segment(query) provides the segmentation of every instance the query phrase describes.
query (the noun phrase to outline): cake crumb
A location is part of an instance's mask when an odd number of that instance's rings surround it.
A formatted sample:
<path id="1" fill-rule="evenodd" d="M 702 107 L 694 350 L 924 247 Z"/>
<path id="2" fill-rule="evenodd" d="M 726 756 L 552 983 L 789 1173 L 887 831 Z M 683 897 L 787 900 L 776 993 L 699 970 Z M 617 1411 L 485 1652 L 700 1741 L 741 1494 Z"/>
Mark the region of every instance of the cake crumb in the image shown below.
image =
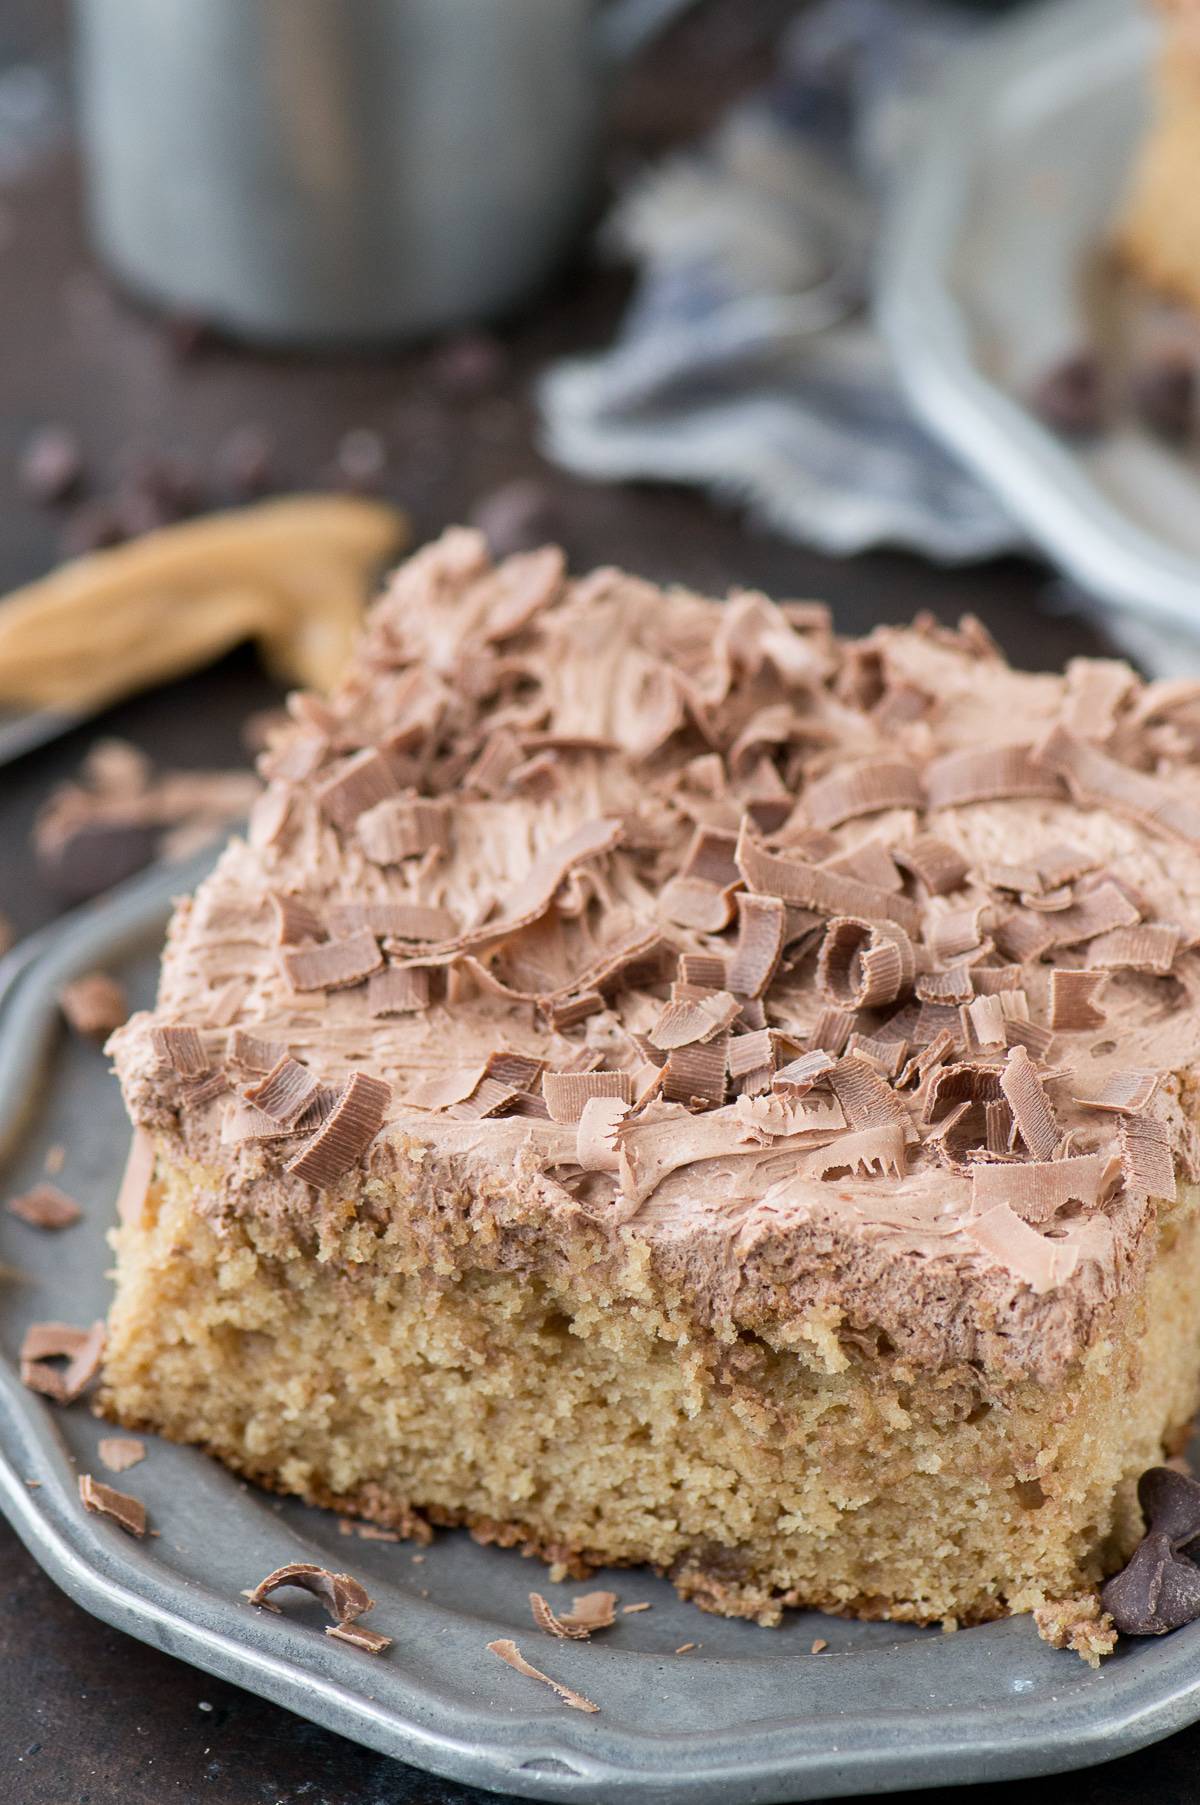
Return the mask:
<path id="1" fill-rule="evenodd" d="M 812 1641 L 810 1652 L 815 1655 L 824 1651 L 828 1646 L 828 1642 L 823 1638 L 817 1638 Z"/>
<path id="2" fill-rule="evenodd" d="M 1112 1617 L 1102 1609 L 1098 1593 L 1084 1593 L 1064 1600 L 1050 1601 L 1034 1610 L 1033 1617 L 1039 1637 L 1053 1648 L 1072 1650 L 1091 1667 L 1098 1668 L 1102 1658 L 1112 1653 L 1118 1638 Z"/>
<path id="3" fill-rule="evenodd" d="M 414 1553 L 410 1558 L 412 1564 L 421 1564 L 425 1561 L 426 1557 L 423 1553 Z"/>
<path id="4" fill-rule="evenodd" d="M 647 1611 L 651 1609 L 652 1605 L 647 1601 L 641 1601 L 622 1606 L 622 1614 L 633 1614 Z"/>

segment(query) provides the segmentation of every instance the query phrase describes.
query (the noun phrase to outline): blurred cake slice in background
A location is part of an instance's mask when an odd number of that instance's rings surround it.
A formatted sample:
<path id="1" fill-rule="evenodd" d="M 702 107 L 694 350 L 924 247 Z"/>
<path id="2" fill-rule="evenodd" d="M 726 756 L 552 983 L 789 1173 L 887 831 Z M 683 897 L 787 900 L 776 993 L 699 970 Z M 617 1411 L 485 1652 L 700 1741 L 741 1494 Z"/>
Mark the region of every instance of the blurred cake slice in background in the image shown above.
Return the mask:
<path id="1" fill-rule="evenodd" d="M 1154 120 L 1136 166 L 1131 194 L 1119 229 L 1118 244 L 1127 262 L 1147 282 L 1200 309 L 1200 0 L 1155 0 L 1165 23 L 1165 41 L 1155 76 Z"/>

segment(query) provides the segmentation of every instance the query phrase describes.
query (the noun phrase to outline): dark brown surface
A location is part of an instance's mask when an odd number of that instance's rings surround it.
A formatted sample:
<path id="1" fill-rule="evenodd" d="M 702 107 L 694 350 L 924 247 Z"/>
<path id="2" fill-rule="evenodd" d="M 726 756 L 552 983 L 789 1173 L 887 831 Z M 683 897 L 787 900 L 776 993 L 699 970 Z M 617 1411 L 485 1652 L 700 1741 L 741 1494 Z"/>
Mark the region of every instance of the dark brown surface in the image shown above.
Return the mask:
<path id="1" fill-rule="evenodd" d="M 544 481 L 547 520 L 578 568 L 607 560 L 718 592 L 735 580 L 783 595 L 827 597 L 847 631 L 930 607 L 948 619 L 966 607 L 981 615 L 1017 660 L 1040 665 L 1098 645 L 1083 624 L 1042 611 L 1054 591 L 1045 571 L 1016 559 L 955 573 L 896 555 L 837 562 L 815 557 L 680 489 L 589 486 L 548 470 L 538 458 L 528 379 L 552 355 L 604 342 L 625 295 L 625 277 L 582 261 L 526 317 L 503 332 L 504 368 L 492 387 L 449 395 L 442 352 L 431 346 L 391 357 L 275 359 L 214 347 L 182 359 L 158 323 L 113 294 L 88 261 L 78 225 L 74 166 L 67 148 L 0 189 L 0 586 L 40 574 L 56 556 L 62 519 L 32 506 L 19 487 L 19 452 L 36 426 L 57 421 L 77 430 L 90 471 L 108 488 L 135 448 L 182 452 L 206 466 L 233 428 L 258 424 L 277 442 L 276 473 L 290 485 L 314 483 L 332 469 L 341 435 L 358 426 L 378 429 L 390 449 L 383 487 L 409 507 L 421 536 L 468 514 L 481 497 L 517 477 Z M 0 1799 L 19 1805 L 162 1805 L 162 1801 L 211 1799 L 218 1805 L 431 1805 L 482 1798 L 369 1753 L 98 1624 L 58 1593 L 6 1527 L 0 1524 Z M 711 0 L 642 63 L 619 96 L 612 169 L 692 135 L 763 68 L 773 37 L 795 8 L 785 0 Z M 240 722 L 276 694 L 247 653 L 237 653 L 211 671 L 113 710 L 100 725 L 128 736 L 164 764 L 219 765 L 241 761 Z M 24 933 L 52 917 L 54 904 L 32 877 L 25 849 L 34 811 L 55 783 L 73 771 L 98 728 L 93 725 L 0 772 L 0 907 Z M 978 1792 L 981 1801 L 1195 1800 L 1199 1730 L 1098 1772 Z M 0 65 L 31 56 L 52 67 L 61 54 L 61 16 L 45 0 L 0 0 Z"/>

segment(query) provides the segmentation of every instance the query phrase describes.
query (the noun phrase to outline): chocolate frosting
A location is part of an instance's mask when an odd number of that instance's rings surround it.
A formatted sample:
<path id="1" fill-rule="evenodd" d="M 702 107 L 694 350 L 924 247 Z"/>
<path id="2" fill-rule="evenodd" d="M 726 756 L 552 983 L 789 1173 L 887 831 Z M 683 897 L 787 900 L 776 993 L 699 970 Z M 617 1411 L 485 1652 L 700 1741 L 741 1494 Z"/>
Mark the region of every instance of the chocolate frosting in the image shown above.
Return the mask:
<path id="1" fill-rule="evenodd" d="M 928 621 L 841 641 L 823 609 L 740 592 L 721 603 L 604 569 L 573 583 L 550 548 L 491 565 L 479 535 L 456 529 L 404 566 L 371 614 L 352 670 L 332 698 L 292 697 L 291 723 L 260 760 L 265 787 L 249 826 L 171 923 L 156 1011 L 133 1017 L 110 1042 L 133 1121 L 222 1178 L 200 1203 L 215 1219 L 257 1212 L 297 1232 L 385 1207 L 366 1175 L 398 1174 L 412 1231 L 453 1240 L 457 1258 L 622 1288 L 727 1337 L 743 1329 L 826 1344 L 828 1327 L 920 1365 L 1053 1379 L 1122 1311 L 1154 1249 L 1156 1224 L 1198 1167 L 1190 1098 L 1199 1056 L 1200 687 L 1105 681 L 1103 710 L 1078 706 L 1111 667 L 1077 660 L 1064 676 L 1013 671 L 974 621 L 948 631 Z M 270 1115 L 262 1074 L 281 1062 L 304 1112 Z M 1101 980 L 1064 980 L 1054 1004 L 1053 973 L 1091 970 L 1089 945 L 1100 943 Z"/>

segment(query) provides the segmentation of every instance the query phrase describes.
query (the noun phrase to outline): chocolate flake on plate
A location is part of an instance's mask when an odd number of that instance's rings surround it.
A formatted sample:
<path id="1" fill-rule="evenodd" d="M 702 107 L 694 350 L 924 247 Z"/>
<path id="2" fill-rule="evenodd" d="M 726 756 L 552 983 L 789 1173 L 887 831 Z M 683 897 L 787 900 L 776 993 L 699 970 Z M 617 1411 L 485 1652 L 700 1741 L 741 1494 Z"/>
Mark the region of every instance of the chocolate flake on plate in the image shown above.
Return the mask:
<path id="1" fill-rule="evenodd" d="M 615 1619 L 616 1594 L 609 1591 L 599 1591 L 582 1595 L 574 1599 L 571 1612 L 556 1614 L 541 1593 L 530 1591 L 529 1600 L 535 1624 L 546 1633 L 561 1639 L 587 1640 L 594 1631 L 612 1626 Z"/>
<path id="2" fill-rule="evenodd" d="M 487 1648 L 520 1674 L 538 1681 L 549 1688 L 568 1706 L 584 1712 L 598 1713 L 599 1707 L 579 1693 L 555 1680 L 528 1662 L 521 1654 L 514 1641 L 504 1638 L 487 1643 Z"/>
<path id="3" fill-rule="evenodd" d="M 334 1622 L 325 1633 L 371 1653 L 380 1653 L 390 1645 L 390 1640 L 356 1621 L 375 1604 L 360 1582 L 348 1574 L 335 1572 L 312 1563 L 297 1562 L 284 1565 L 265 1577 L 257 1586 L 243 1594 L 252 1605 L 279 1610 L 267 1601 L 276 1590 L 291 1586 L 306 1590 L 321 1602 Z"/>
<path id="4" fill-rule="evenodd" d="M 27 1330 L 20 1349 L 20 1376 L 23 1384 L 56 1402 L 66 1404 L 79 1398 L 99 1374 L 105 1346 L 105 1325 L 98 1320 L 87 1330 L 56 1322 L 33 1323 Z M 56 1359 L 65 1359 L 67 1364 L 62 1370 L 49 1363 Z"/>
<path id="5" fill-rule="evenodd" d="M 83 1213 L 78 1203 L 55 1185 L 43 1182 L 7 1200 L 7 1210 L 32 1226 L 50 1230 L 61 1230 L 79 1221 Z"/>
<path id="6" fill-rule="evenodd" d="M 91 1474 L 83 1473 L 78 1478 L 79 1496 L 87 1512 L 108 1518 L 128 1533 L 140 1539 L 145 1536 L 147 1527 L 146 1506 L 138 1499 L 98 1481 Z"/>
<path id="7" fill-rule="evenodd" d="M 119 1436 L 101 1437 L 96 1446 L 99 1458 L 109 1471 L 116 1473 L 122 1472 L 141 1462 L 145 1457 L 145 1444 L 138 1438 Z"/>
<path id="8" fill-rule="evenodd" d="M 58 999 L 63 1015 L 72 1029 L 84 1037 L 103 1041 L 127 1020 L 129 1012 L 128 999 L 123 986 L 108 974 L 97 971 L 82 976 L 68 983 L 60 990 Z"/>

